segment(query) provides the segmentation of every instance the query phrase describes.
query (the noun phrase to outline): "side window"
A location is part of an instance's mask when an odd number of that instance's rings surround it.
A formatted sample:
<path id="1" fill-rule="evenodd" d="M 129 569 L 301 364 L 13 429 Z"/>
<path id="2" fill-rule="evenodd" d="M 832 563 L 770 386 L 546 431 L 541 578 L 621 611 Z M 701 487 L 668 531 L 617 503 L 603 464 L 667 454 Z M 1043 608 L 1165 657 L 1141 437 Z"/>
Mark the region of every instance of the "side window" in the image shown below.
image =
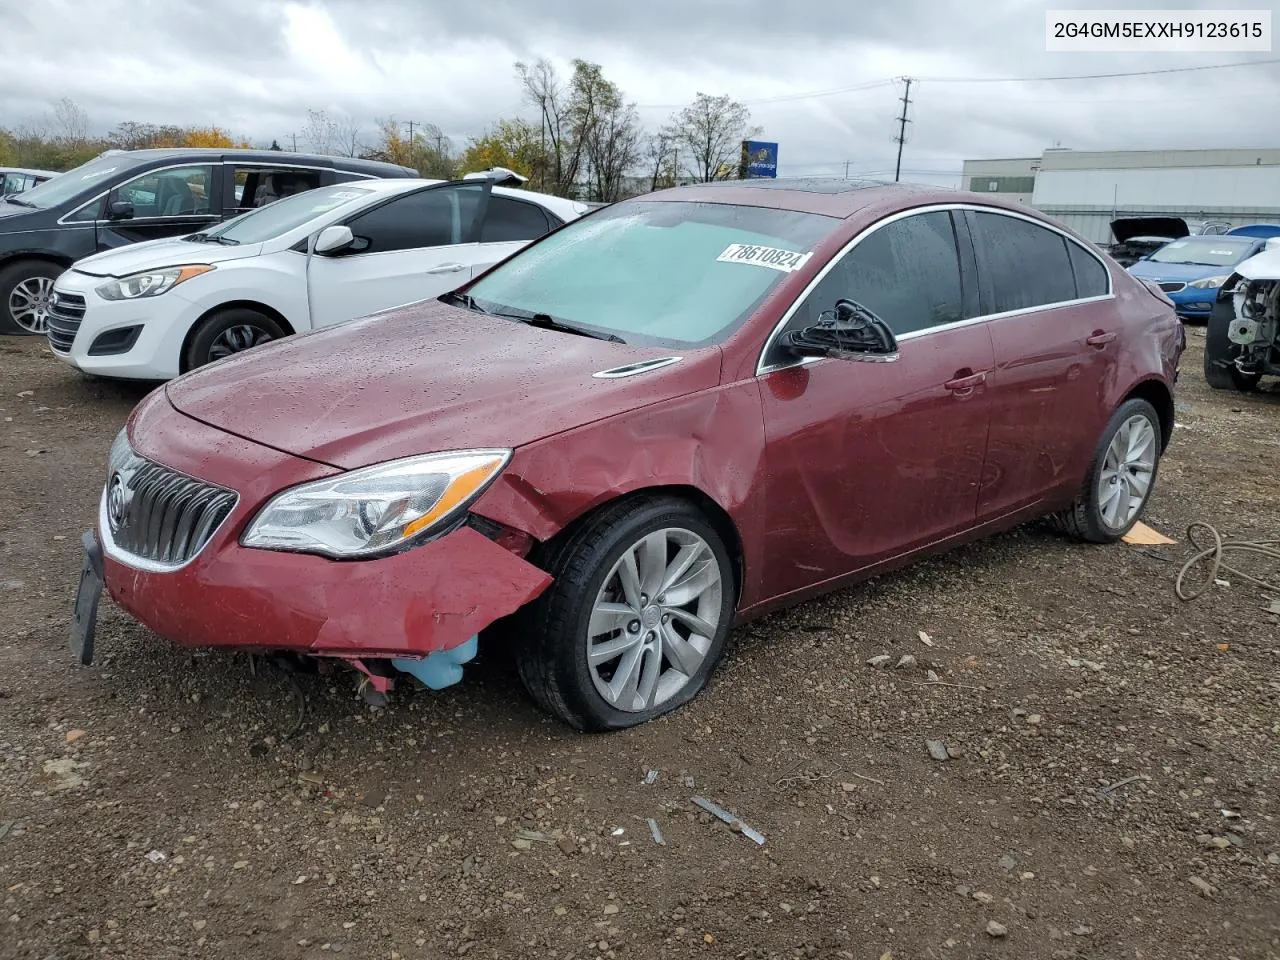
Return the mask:
<path id="1" fill-rule="evenodd" d="M 421 190 L 395 199 L 356 218 L 348 224 L 359 242 L 352 252 L 371 253 L 457 244 L 469 241 L 476 213 L 485 188 L 481 183 Z"/>
<path id="2" fill-rule="evenodd" d="M 91 223 L 102 218 L 105 210 L 106 197 L 101 197 L 88 203 L 67 215 L 63 220 L 68 223 Z"/>
<path id="3" fill-rule="evenodd" d="M 1104 296 L 1109 292 L 1109 280 L 1106 269 L 1098 260 L 1078 244 L 1071 241 L 1066 241 L 1071 264 L 1075 277 L 1077 298 Z"/>
<path id="4" fill-rule="evenodd" d="M 991 213 L 969 212 L 969 218 L 974 245 L 984 274 L 984 313 L 999 313 L 1054 304 L 1076 299 L 1076 289 L 1066 242 L 1060 234 L 1032 222 L 1015 217 Z"/>
<path id="5" fill-rule="evenodd" d="M 491 195 L 480 239 L 482 243 L 529 241 L 536 239 L 549 231 L 550 227 L 542 208 L 534 204 L 497 195 Z"/>
<path id="6" fill-rule="evenodd" d="M 816 323 L 821 313 L 832 309 L 838 299 L 854 299 L 885 321 L 897 336 L 963 319 L 961 277 L 954 229 L 949 212 L 941 211 L 914 215 L 893 222 L 866 236 L 819 282 L 795 316 L 792 326 Z"/>
<path id="7" fill-rule="evenodd" d="M 114 199 L 132 202 L 134 210 L 133 219 L 199 215 L 212 213 L 212 201 L 214 168 L 210 165 L 166 169 L 145 174 L 116 187 L 112 195 Z"/>
<path id="8" fill-rule="evenodd" d="M 263 206 L 277 199 L 320 187 L 322 171 L 302 168 L 291 168 L 236 166 L 232 168 L 234 197 L 230 205 L 236 213 Z"/>

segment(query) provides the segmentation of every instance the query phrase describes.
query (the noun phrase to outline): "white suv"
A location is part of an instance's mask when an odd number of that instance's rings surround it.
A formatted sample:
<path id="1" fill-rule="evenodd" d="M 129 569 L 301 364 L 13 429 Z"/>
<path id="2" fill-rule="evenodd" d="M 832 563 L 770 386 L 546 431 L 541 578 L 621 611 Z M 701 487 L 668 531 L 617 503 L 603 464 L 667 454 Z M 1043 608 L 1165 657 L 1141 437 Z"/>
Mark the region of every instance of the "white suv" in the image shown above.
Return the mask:
<path id="1" fill-rule="evenodd" d="M 495 186 L 494 180 L 510 181 L 507 170 L 454 181 L 370 180 L 313 189 L 275 202 L 196 234 L 132 245 L 81 259 L 56 280 L 47 315 L 47 337 L 55 355 L 86 373 L 102 377 L 163 380 L 250 347 L 294 333 L 325 326 L 449 292 L 541 236 L 588 211 L 587 205 L 557 197 Z"/>

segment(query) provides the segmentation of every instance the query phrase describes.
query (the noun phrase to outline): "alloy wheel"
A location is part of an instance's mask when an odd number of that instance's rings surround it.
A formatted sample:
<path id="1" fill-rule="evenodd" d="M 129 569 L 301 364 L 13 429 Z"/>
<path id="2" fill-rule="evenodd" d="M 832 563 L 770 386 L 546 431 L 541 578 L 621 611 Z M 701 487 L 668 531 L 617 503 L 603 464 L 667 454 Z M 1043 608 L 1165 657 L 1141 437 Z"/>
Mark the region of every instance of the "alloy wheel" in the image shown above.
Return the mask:
<path id="1" fill-rule="evenodd" d="M 1148 496 L 1154 475 L 1157 456 L 1157 441 L 1155 429 L 1147 416 L 1137 414 L 1128 418 L 1120 425 L 1108 446 L 1098 478 L 1098 502 L 1102 519 L 1113 530 L 1124 529 L 1137 516 Z"/>
<path id="2" fill-rule="evenodd" d="M 271 341 L 275 339 L 270 331 L 251 325 L 243 324 L 230 327 L 216 337 L 208 349 L 208 362 L 216 361 L 251 348 Z"/>
<path id="3" fill-rule="evenodd" d="M 587 632 L 587 662 L 596 691 L 615 709 L 626 712 L 648 711 L 685 689 L 702 667 L 720 626 L 724 585 L 720 565 L 712 548 L 701 536 L 682 528 L 665 528 L 648 534 L 625 550 L 605 578 L 593 606 Z"/>
<path id="4" fill-rule="evenodd" d="M 36 334 L 43 334 L 46 330 L 48 306 L 54 283 L 49 277 L 33 276 L 19 282 L 11 290 L 8 300 L 8 308 L 13 321 L 24 330 Z"/>

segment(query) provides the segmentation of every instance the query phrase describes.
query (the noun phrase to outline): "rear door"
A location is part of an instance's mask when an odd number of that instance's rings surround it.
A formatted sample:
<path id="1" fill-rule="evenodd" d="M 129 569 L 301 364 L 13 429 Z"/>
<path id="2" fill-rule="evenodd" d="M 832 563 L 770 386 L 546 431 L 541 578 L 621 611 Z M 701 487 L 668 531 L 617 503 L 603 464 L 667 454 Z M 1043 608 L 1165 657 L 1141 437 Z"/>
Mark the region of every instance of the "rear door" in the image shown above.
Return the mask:
<path id="1" fill-rule="evenodd" d="M 991 432 L 978 506 L 979 520 L 990 520 L 1039 505 L 1052 506 L 1077 492 L 1109 413 L 1109 393 L 1115 373 L 1119 316 L 1108 270 L 1096 253 L 1044 223 L 1009 212 L 969 210 L 966 215 L 977 258 L 983 307 L 995 352 L 995 368 L 989 378 L 992 404 Z"/>
<path id="2" fill-rule="evenodd" d="M 311 167 L 228 161 L 224 163 L 223 209 L 226 217 L 233 217 L 284 196 L 318 187 L 332 182 L 332 172 Z"/>
<path id="3" fill-rule="evenodd" d="M 397 196 L 346 221 L 356 239 L 351 247 L 332 255 L 311 255 L 308 268 L 308 283 L 313 327 L 330 325 L 396 306 L 437 296 L 454 289 L 471 278 L 474 265 L 480 258 L 478 239 L 491 187 L 483 181 L 462 181 L 439 184 Z"/>
<path id="4" fill-rule="evenodd" d="M 472 267 L 472 276 L 476 276 L 562 224 L 561 220 L 537 203 L 503 194 L 494 193 L 489 200 L 479 239 L 478 257 Z"/>

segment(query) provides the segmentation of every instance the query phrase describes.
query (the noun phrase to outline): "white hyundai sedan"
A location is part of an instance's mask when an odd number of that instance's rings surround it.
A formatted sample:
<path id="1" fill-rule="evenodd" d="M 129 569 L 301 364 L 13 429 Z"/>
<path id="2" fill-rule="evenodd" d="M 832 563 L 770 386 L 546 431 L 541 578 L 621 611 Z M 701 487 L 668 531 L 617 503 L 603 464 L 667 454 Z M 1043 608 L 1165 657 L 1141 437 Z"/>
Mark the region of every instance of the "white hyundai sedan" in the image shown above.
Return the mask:
<path id="1" fill-rule="evenodd" d="M 371 180 L 319 188 L 284 198 L 197 234 L 131 245 L 81 259 L 56 280 L 47 313 L 47 337 L 55 355 L 89 375 L 160 381 L 268 341 L 447 293 L 544 234 L 590 210 L 584 203 L 493 185 L 500 177 L 485 174 L 457 181 Z"/>

